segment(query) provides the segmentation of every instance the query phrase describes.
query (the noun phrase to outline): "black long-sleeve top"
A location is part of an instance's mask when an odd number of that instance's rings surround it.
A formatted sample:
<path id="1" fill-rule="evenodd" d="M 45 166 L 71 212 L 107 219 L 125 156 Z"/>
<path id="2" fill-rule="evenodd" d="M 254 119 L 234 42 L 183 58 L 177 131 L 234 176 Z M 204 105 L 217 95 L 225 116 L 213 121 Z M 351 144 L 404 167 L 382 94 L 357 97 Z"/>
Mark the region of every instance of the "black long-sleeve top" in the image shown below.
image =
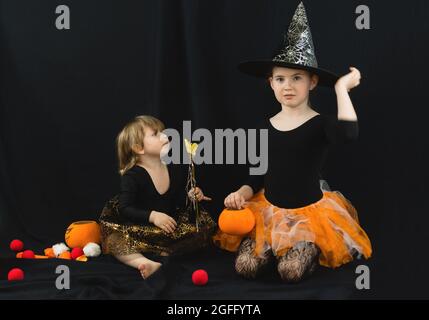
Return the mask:
<path id="1" fill-rule="evenodd" d="M 245 184 L 250 186 L 255 193 L 264 188 L 265 196 L 270 203 L 283 208 L 297 208 L 306 206 L 319 200 L 324 196 L 320 188 L 320 172 L 325 161 L 329 144 L 341 144 L 358 138 L 358 121 L 337 120 L 334 116 L 318 114 L 295 129 L 285 131 L 281 131 L 274 128 L 269 120 L 265 120 L 259 127 L 268 129 L 268 169 L 265 175 L 256 175 L 250 176 Z"/>
<path id="2" fill-rule="evenodd" d="M 140 166 L 135 166 L 128 170 L 121 178 L 121 182 L 119 198 L 119 212 L 124 219 L 132 223 L 141 224 L 148 224 L 150 214 L 153 210 L 165 213 L 174 218 L 177 216 L 177 209 L 183 207 L 186 199 L 185 182 L 185 167 L 180 165 L 173 165 L 171 164 L 167 166 L 170 179 L 169 189 L 162 195 L 158 193 L 152 179 L 146 169 Z"/>

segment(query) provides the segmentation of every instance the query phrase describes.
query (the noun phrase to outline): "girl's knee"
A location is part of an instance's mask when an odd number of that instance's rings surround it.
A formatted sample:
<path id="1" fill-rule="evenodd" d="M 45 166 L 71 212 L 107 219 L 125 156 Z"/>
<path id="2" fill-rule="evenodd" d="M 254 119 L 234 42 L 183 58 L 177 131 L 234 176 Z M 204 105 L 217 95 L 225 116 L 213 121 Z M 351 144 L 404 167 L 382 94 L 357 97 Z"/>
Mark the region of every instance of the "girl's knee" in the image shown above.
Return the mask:
<path id="1" fill-rule="evenodd" d="M 297 263 L 289 264 L 288 264 L 280 262 L 278 264 L 278 271 L 283 281 L 287 282 L 294 283 L 298 282 L 303 279 L 305 271 L 303 265 L 298 262 Z"/>
<path id="2" fill-rule="evenodd" d="M 237 257 L 235 261 L 235 269 L 238 274 L 244 277 L 249 278 L 255 278 L 259 272 L 268 262 L 269 255 L 267 254 L 263 257 L 255 256 L 254 252 L 255 242 L 250 238 L 244 240 L 240 246 L 239 251 Z"/>
<path id="3" fill-rule="evenodd" d="M 244 277 L 249 278 L 255 278 L 261 266 L 262 266 L 260 262 L 256 256 L 255 258 L 252 254 L 244 253 L 246 254 L 241 254 L 237 256 L 235 263 L 235 269 L 238 274 Z"/>
<path id="4" fill-rule="evenodd" d="M 318 258 L 320 251 L 314 243 L 307 242 L 303 242 L 295 246 L 288 251 L 285 256 L 279 258 L 278 266 L 277 268 L 282 280 L 293 283 L 298 282 L 313 273 L 317 266 Z"/>

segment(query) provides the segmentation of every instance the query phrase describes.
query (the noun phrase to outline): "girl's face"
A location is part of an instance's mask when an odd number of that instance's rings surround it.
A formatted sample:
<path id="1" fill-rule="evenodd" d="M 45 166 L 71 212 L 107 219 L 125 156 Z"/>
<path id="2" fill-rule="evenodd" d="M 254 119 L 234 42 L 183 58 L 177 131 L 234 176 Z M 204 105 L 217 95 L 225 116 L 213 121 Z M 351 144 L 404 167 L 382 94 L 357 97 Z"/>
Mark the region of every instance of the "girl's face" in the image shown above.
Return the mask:
<path id="1" fill-rule="evenodd" d="M 285 106 L 293 108 L 302 105 L 303 103 L 307 104 L 308 102 L 309 91 L 316 87 L 318 79 L 317 75 L 310 76 L 309 72 L 304 70 L 278 67 L 274 67 L 273 70 L 272 75 L 269 79 L 271 87 L 274 92 L 276 98 L 282 106 Z"/>
<path id="2" fill-rule="evenodd" d="M 143 148 L 137 154 L 155 156 L 163 156 L 168 153 L 169 149 L 169 141 L 167 136 L 163 133 L 153 129 L 149 127 L 144 128 L 145 135 L 143 141 Z"/>

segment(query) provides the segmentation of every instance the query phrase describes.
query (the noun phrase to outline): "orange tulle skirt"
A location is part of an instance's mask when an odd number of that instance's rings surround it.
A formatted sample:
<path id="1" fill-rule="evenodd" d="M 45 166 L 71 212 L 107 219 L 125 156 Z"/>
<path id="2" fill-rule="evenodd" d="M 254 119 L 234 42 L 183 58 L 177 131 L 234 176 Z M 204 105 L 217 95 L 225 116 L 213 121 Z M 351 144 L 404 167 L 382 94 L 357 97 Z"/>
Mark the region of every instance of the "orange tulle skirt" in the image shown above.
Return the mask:
<path id="1" fill-rule="evenodd" d="M 268 202 L 262 191 L 257 194 L 247 203 L 247 207 L 253 212 L 256 221 L 254 229 L 248 234 L 243 236 L 228 235 L 219 230 L 213 237 L 214 243 L 221 248 L 230 251 L 237 251 L 242 240 L 247 237 L 254 239 L 256 243 L 254 255 L 262 256 L 267 250 L 271 250 L 275 256 L 282 256 L 299 241 L 306 241 L 315 243 L 321 250 L 319 261 L 321 265 L 334 268 L 351 261 L 354 256 L 369 258 L 372 253 L 371 243 L 365 231 L 360 227 L 356 210 L 350 202 L 338 191 L 323 191 L 323 197 L 318 201 L 305 207 L 290 209 L 280 208 Z"/>

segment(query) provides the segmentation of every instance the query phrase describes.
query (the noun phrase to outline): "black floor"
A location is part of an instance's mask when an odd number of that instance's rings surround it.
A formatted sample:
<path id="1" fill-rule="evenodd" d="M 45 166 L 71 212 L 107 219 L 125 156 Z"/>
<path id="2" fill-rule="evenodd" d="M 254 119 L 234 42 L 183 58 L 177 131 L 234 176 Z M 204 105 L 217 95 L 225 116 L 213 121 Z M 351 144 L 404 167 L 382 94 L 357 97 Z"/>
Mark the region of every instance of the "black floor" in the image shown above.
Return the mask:
<path id="1" fill-rule="evenodd" d="M 0 261 L 0 299 L 185 299 L 189 300 L 228 299 L 248 300 L 257 299 L 341 299 L 371 298 L 375 290 L 360 291 L 355 288 L 356 266 L 360 264 L 369 264 L 373 261 L 356 261 L 335 270 L 321 267 L 309 278 L 297 284 L 288 284 L 282 283 L 273 263 L 270 269 L 257 280 L 247 280 L 236 275 L 233 268 L 234 254 L 214 248 L 209 249 L 188 256 L 162 258 L 163 267 L 148 280 L 143 280 L 137 271 L 120 263 L 110 256 L 102 256 L 91 260 L 85 263 L 59 259 L 37 260 L 13 259 L 13 252 L 8 256 L 2 257 Z M 70 274 L 70 290 L 58 290 L 55 285 L 55 280 L 60 275 L 55 273 L 56 267 L 61 264 L 69 266 Z M 207 285 L 202 287 L 194 286 L 191 280 L 192 272 L 197 269 L 205 269 L 209 275 L 209 281 Z M 25 271 L 25 281 L 7 282 L 7 272 L 14 267 L 19 267 Z"/>

